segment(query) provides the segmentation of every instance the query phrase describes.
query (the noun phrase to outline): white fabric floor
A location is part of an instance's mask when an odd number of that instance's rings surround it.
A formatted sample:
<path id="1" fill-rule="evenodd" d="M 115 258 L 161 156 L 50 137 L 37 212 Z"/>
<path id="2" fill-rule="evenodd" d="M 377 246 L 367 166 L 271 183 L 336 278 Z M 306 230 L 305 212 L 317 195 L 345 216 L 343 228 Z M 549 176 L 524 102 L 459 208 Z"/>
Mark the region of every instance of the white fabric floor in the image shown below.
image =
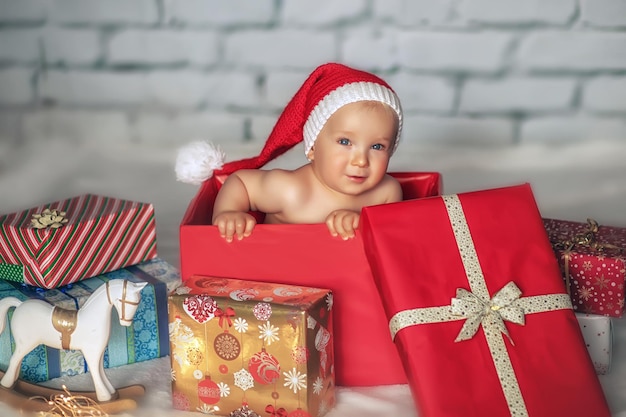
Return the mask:
<path id="1" fill-rule="evenodd" d="M 445 194 L 530 182 L 543 217 L 582 221 L 591 216 L 602 225 L 626 227 L 626 143 L 610 142 L 593 142 L 563 146 L 533 146 L 493 149 L 426 148 L 417 153 L 399 151 L 393 158 L 391 168 L 395 171 L 438 171 L 443 173 Z M 178 224 L 189 201 L 195 193 L 196 187 L 176 182 L 173 170 L 176 149 L 153 150 L 137 145 L 114 148 L 97 148 L 50 140 L 26 145 L 16 149 L 0 146 L 0 213 L 7 213 L 85 193 L 91 193 L 154 203 L 156 212 L 159 256 L 178 267 Z M 397 385 L 355 389 L 338 387 L 338 405 L 327 417 L 344 417 L 417 416 L 408 386 Z M 194 414 L 171 410 L 169 357 L 155 360 L 108 370 L 108 374 L 115 386 L 137 383 L 145 385 L 147 391 L 138 409 L 129 415 L 185 416 Z M 614 352 L 611 372 L 599 378 L 614 416 L 626 417 L 626 319 L 615 319 Z M 53 381 L 48 384 L 56 386 L 67 385 L 70 390 L 90 389 L 91 381 L 87 374 Z M 305 162 L 299 147 L 271 165 L 291 168 Z M 258 150 L 256 144 L 226 150 L 229 160 L 255 155 Z M 0 404 L 0 415 L 11 416 L 20 414 Z"/>

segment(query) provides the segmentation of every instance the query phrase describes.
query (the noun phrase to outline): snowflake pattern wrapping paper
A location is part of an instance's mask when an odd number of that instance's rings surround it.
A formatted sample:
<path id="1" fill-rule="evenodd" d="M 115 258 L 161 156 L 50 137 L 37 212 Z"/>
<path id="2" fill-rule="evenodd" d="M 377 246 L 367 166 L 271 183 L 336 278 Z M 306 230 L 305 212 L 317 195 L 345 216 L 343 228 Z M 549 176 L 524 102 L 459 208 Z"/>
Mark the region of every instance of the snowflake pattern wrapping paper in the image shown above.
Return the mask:
<path id="1" fill-rule="evenodd" d="M 327 413 L 335 404 L 333 352 L 332 311 L 333 301 L 332 292 L 324 289 L 195 275 L 169 295 L 169 325 L 172 374 L 177 377 L 171 381 L 175 409 L 205 413 L 208 406 L 224 415 L 235 413 L 245 407 L 261 414 L 265 411 L 279 415 L 291 415 L 298 412 L 304 415 L 321 416 Z"/>
<path id="2" fill-rule="evenodd" d="M 612 356 L 612 343 L 613 335 L 612 322 L 610 317 L 580 313 L 576 313 L 576 317 L 579 323 L 584 340 L 591 359 L 597 374 L 601 376 L 610 372 Z"/>
<path id="3" fill-rule="evenodd" d="M 568 291 L 571 297 L 574 310 L 581 313 L 602 315 L 612 317 L 621 317 L 624 311 L 625 297 L 624 289 L 626 270 L 626 228 L 621 228 L 602 226 L 596 227 L 595 222 L 591 221 L 585 223 L 552 219 L 542 219 L 560 266 L 565 284 L 569 286 Z"/>

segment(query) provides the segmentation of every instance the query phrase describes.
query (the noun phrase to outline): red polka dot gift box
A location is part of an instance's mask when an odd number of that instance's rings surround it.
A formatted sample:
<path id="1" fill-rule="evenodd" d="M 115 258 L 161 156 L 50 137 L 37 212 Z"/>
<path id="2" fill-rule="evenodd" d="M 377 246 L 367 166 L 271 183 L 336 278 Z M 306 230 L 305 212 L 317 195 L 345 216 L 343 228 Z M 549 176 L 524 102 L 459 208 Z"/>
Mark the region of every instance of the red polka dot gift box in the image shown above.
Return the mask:
<path id="1" fill-rule="evenodd" d="M 154 208 L 149 204 L 89 194 L 47 204 L 22 211 L 0 216 L 0 278 L 47 289 L 52 289 L 115 270 L 140 263 L 156 257 L 156 234 Z"/>
<path id="2" fill-rule="evenodd" d="M 329 290 L 307 287 L 195 275 L 170 294 L 168 302 L 173 405 L 175 409 L 221 415 L 324 416 L 335 404 L 335 390 L 332 318 L 333 294 Z"/>
<path id="3" fill-rule="evenodd" d="M 619 228 L 600 225 L 590 218 L 586 223 L 543 218 L 544 225 L 559 263 L 563 279 L 571 297 L 574 310 L 581 313 L 602 315 L 612 317 L 620 317 L 624 314 L 626 273 L 626 228 Z"/>
<path id="4" fill-rule="evenodd" d="M 390 333 L 403 361 L 420 417 L 464 416 L 609 417 L 610 412 L 566 290 L 530 186 L 523 185 L 464 193 L 364 208 L 361 221 L 364 244 L 385 309 Z"/>

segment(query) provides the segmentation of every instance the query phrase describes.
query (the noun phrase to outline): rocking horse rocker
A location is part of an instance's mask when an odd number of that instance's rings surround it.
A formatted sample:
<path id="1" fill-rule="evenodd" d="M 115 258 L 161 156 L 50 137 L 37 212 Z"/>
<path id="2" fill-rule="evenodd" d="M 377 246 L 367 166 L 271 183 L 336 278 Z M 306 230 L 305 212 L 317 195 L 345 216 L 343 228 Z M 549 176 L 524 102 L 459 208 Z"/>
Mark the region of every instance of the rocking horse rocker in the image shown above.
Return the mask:
<path id="1" fill-rule="evenodd" d="M 71 392 L 95 400 L 106 413 L 113 413 L 136 408 L 136 403 L 132 398 L 144 394 L 144 387 L 140 385 L 133 385 L 116 390 L 108 379 L 104 371 L 104 353 L 110 336 L 111 324 L 111 311 L 114 306 L 117 311 L 121 326 L 130 326 L 141 299 L 141 291 L 147 283 L 135 283 L 125 280 L 111 280 L 97 289 L 79 310 L 66 310 L 51 305 L 42 300 L 30 299 L 23 302 L 13 296 L 0 299 L 0 333 L 4 330 L 8 309 L 15 307 L 11 322 L 11 329 L 15 345 L 15 350 L 10 359 L 8 368 L 0 380 L 0 400 L 22 410 L 31 411 L 47 411 L 45 397 L 66 392 L 44 387 L 18 379 L 21 364 L 23 357 L 40 344 L 60 349 L 76 349 L 82 352 L 92 377 L 95 391 Z M 37 402 L 33 397 L 43 398 Z"/>

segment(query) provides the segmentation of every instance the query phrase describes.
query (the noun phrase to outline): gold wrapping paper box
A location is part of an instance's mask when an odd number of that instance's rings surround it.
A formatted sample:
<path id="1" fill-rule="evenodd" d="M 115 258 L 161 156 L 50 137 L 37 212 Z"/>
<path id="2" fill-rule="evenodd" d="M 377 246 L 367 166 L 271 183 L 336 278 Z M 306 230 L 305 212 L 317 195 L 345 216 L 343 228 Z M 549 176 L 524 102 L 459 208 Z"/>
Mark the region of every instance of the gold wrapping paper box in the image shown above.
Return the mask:
<path id="1" fill-rule="evenodd" d="M 169 326 L 173 405 L 175 409 L 222 415 L 240 415 L 236 413 L 255 411 L 259 416 L 266 415 L 322 416 L 335 405 L 332 316 L 333 295 L 330 290 L 316 288 L 195 275 L 168 296 Z"/>

